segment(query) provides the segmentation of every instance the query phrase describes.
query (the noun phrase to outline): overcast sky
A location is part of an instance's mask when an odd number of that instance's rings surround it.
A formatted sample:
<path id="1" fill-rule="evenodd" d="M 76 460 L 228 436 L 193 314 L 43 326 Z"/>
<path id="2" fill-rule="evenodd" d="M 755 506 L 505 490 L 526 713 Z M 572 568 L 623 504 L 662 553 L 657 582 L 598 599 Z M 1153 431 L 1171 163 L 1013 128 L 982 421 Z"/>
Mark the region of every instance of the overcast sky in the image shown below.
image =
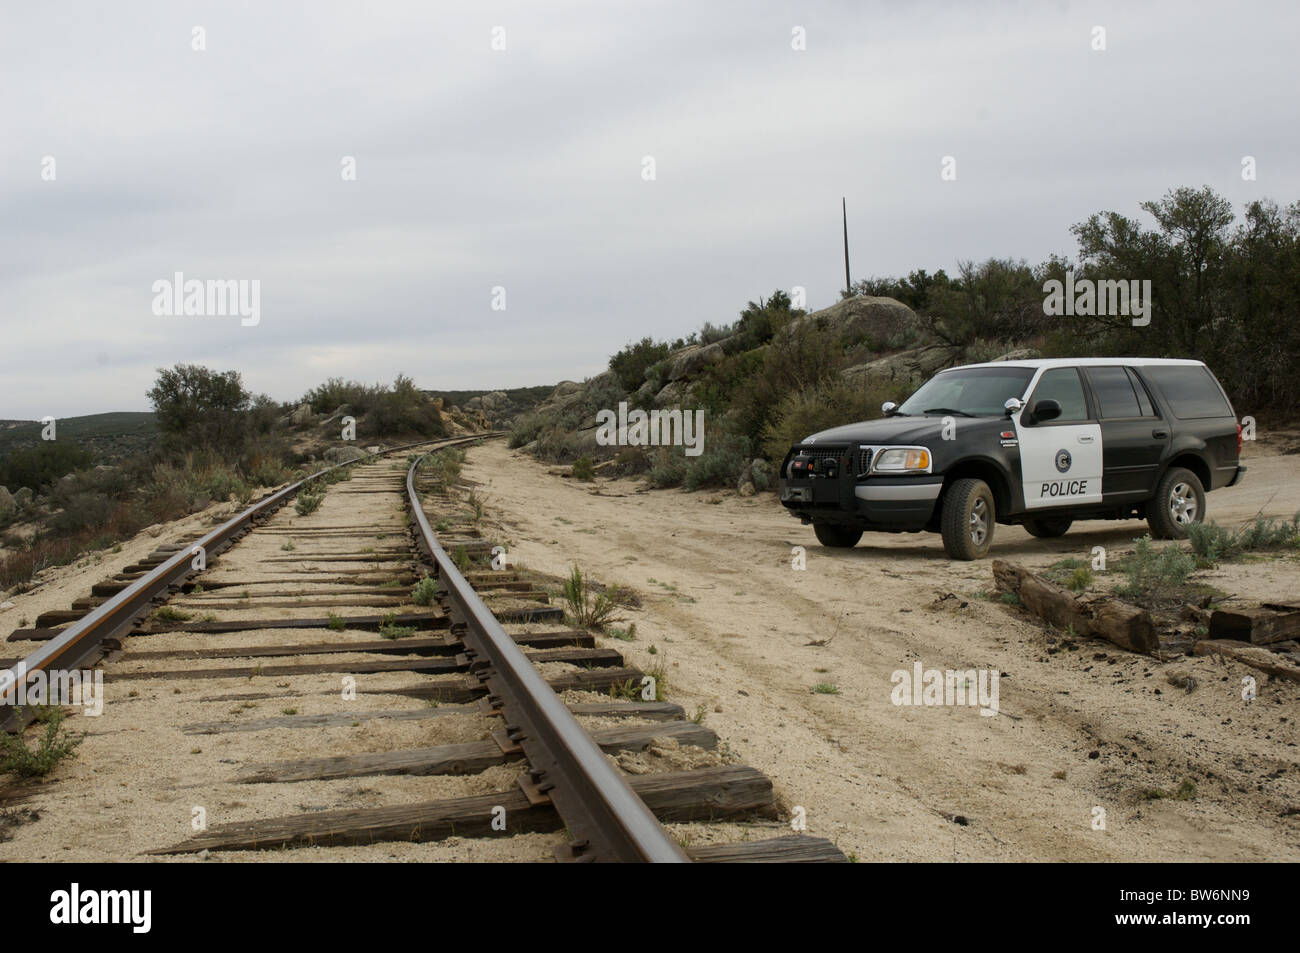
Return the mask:
<path id="1" fill-rule="evenodd" d="M 289 401 L 330 375 L 383 382 L 405 372 L 426 388 L 508 387 L 580 379 L 603 370 L 609 355 L 634 337 L 682 337 L 705 321 L 731 322 L 748 299 L 802 285 L 811 309 L 833 304 L 843 283 L 839 197 L 848 199 L 853 278 L 956 267 L 958 260 L 1076 253 L 1068 226 L 1103 208 L 1138 216 L 1138 203 L 1181 185 L 1209 185 L 1234 201 L 1299 199 L 1296 50 L 1300 9 L 1295 3 L 563 3 L 267 3 L 7 3 L 0 15 L 0 419 L 144 409 L 156 367 L 185 361 L 241 371 L 250 389 Z M 155 316 L 153 283 L 179 271 L 188 278 L 260 280 L 260 323 L 245 327 L 236 316 Z M 1242 181 L 1241 160 L 1256 158 L 1257 181 Z M 956 159 L 956 181 L 941 180 L 943 156 Z M 343 179 L 343 157 L 356 157 L 356 180 Z M 494 287 L 505 288 L 505 310 L 492 310 Z M 643 157 L 654 157 L 654 180 L 643 178 Z M 1105 28 L 1105 51 L 1093 50 L 1097 26 Z"/>

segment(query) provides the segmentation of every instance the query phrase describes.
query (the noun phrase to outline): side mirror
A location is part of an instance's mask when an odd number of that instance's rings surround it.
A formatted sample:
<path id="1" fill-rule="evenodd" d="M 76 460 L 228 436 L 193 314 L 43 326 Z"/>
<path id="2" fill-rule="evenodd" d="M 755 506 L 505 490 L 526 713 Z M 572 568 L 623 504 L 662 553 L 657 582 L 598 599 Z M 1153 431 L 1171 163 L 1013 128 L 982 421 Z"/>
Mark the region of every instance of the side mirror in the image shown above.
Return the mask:
<path id="1" fill-rule="evenodd" d="M 885 416 L 891 416 L 898 406 L 895 402 L 887 401 L 882 404 L 881 409 Z"/>
<path id="2" fill-rule="evenodd" d="M 1004 405 L 1005 412 L 1008 417 L 1020 411 L 1023 407 L 1022 401 L 1017 398 L 1013 397 L 1007 400 Z"/>
<path id="3" fill-rule="evenodd" d="M 1044 399 L 1036 402 L 1033 407 L 1032 411 L 1032 415 L 1035 421 L 1045 421 L 1055 419 L 1060 416 L 1062 409 L 1058 401 L 1051 399 Z"/>

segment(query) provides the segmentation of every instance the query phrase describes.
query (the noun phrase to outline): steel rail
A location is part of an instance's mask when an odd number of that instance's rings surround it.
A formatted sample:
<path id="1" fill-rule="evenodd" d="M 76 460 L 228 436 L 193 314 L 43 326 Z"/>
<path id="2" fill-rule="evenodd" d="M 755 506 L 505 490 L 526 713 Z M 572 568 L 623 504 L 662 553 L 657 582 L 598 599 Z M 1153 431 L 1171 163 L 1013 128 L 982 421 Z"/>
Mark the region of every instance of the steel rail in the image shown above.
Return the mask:
<path id="1" fill-rule="evenodd" d="M 503 705 L 509 740 L 521 746 L 530 764 L 533 785 L 522 785 L 531 800 L 542 793 L 550 798 L 574 838 L 574 858 L 582 861 L 689 862 L 689 858 L 615 769 L 479 597 L 436 538 L 425 515 L 415 483 L 416 470 L 427 454 L 412 463 L 407 475 L 407 490 L 419 544 L 437 567 L 440 595 L 444 598 L 471 658 L 471 669 Z"/>
<path id="2" fill-rule="evenodd" d="M 395 447 L 325 468 L 269 495 L 175 554 L 69 626 L 48 642 L 14 665 L 0 671 L 0 720 L 4 729 L 22 728 L 25 721 L 11 703 L 17 695 L 19 679 L 26 683 L 35 672 L 69 672 L 90 666 L 103 655 L 105 642 L 125 634 L 148 609 L 157 597 L 195 572 L 191 565 L 196 547 L 201 547 L 205 558 L 222 551 L 251 529 L 256 520 L 275 511 L 307 484 L 330 472 L 365 460 L 435 443 L 452 446 L 499 434 L 490 432 L 470 436 L 423 441 Z"/>

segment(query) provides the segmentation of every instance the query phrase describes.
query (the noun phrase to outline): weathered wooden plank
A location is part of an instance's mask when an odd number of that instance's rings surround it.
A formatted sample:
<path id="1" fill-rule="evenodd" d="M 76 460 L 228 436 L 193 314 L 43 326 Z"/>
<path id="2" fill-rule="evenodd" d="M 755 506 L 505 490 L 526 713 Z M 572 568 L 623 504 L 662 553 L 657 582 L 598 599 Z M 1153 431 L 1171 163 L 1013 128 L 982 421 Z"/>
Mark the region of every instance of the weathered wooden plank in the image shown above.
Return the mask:
<path id="1" fill-rule="evenodd" d="M 425 842 L 452 836 L 493 836 L 492 823 L 499 807 L 505 809 L 506 833 L 557 831 L 563 824 L 551 803 L 534 806 L 518 789 L 470 797 L 366 809 L 345 809 L 221 825 L 183 843 L 148 853 L 161 855 L 213 850 L 265 849 L 286 846 L 317 845 L 324 846 L 391 841 Z M 676 822 L 776 815 L 770 779 L 747 766 L 727 765 L 690 771 L 631 776 L 627 782 L 654 814 L 664 821 Z"/>
<path id="2" fill-rule="evenodd" d="M 1300 667 L 1282 659 L 1272 652 L 1244 642 L 1228 640 L 1201 640 L 1194 645 L 1193 651 L 1197 656 L 1219 655 L 1234 659 L 1247 665 L 1278 677 L 1293 681 L 1300 681 Z"/>
<path id="3" fill-rule="evenodd" d="M 278 594 L 264 593 L 259 595 L 251 593 L 249 598 L 232 601 L 177 601 L 176 607 L 183 610 L 197 612 L 201 611 L 260 610 L 287 608 L 294 609 L 353 607 L 360 608 L 395 608 L 412 603 L 406 594 L 393 595 L 385 597 L 365 596 L 338 598 L 313 598 L 309 595 L 295 598 L 290 594 Z M 267 601 L 277 595 L 282 597 L 277 601 Z"/>
<path id="4" fill-rule="evenodd" d="M 1212 639 L 1244 640 L 1259 645 L 1281 642 L 1297 638 L 1300 634 L 1300 607 L 1272 603 L 1262 605 L 1258 608 L 1226 609 L 1216 609 L 1210 614 L 1209 633 Z"/>
<path id="5" fill-rule="evenodd" d="M 1062 629 L 1071 628 L 1080 635 L 1103 638 L 1131 651 L 1150 654 L 1158 648 L 1159 642 L 1151 615 L 1146 610 L 1109 599 L 1086 601 L 1021 567 L 996 558 L 991 565 L 996 584 L 999 589 L 1016 593 L 1025 608 L 1045 621 Z"/>
<path id="6" fill-rule="evenodd" d="M 850 861 L 830 840 L 806 835 L 789 835 L 765 840 L 727 844 L 708 845 L 687 848 L 686 852 L 695 862 L 706 863 L 846 863 Z"/>
<path id="7" fill-rule="evenodd" d="M 185 734 L 202 735 L 251 732 L 267 730 L 349 726 L 365 721 L 389 719 L 399 721 L 424 720 L 449 715 L 482 713 L 482 709 L 473 705 L 441 705 L 414 709 L 338 712 L 328 714 L 279 716 L 245 721 L 229 721 L 198 723 L 186 726 L 182 730 Z M 680 705 L 663 702 L 612 702 L 578 704 L 567 706 L 576 715 L 638 718 L 660 721 L 670 721 L 684 718 L 684 711 Z"/>
<path id="8" fill-rule="evenodd" d="M 383 672 L 414 671 L 435 675 L 469 671 L 469 663 L 455 658 L 426 658 L 421 655 L 394 660 L 280 664 L 244 666 L 206 669 L 174 669 L 131 672 L 112 670 L 105 673 L 104 681 L 126 681 L 164 679 L 192 680 L 199 679 L 269 677 L 336 673 L 353 674 L 371 674 Z M 560 662 L 614 666 L 622 665 L 623 656 L 615 650 L 594 648 L 567 647 L 526 653 L 529 658 L 537 662 Z M 401 640 L 394 640 L 393 645 L 400 647 Z"/>
<path id="9" fill-rule="evenodd" d="M 226 633 L 266 629 L 298 629 L 329 628 L 331 623 L 340 624 L 346 629 L 377 630 L 390 619 L 389 614 L 336 617 L 321 617 L 290 619 L 234 620 L 167 624 L 135 629 L 131 635 L 145 635 L 180 632 L 193 633 Z M 396 614 L 396 622 L 403 626 L 413 626 L 418 629 L 427 630 L 449 627 L 450 619 L 440 611 L 422 611 Z"/>
<path id="10" fill-rule="evenodd" d="M 378 775 L 455 775 L 477 773 L 493 766 L 521 759 L 523 752 L 505 753 L 495 741 L 489 739 L 474 742 L 356 754 L 284 761 L 255 766 L 235 779 L 237 783 L 286 783 L 313 780 L 327 780 Z M 649 725 L 622 726 L 590 732 L 592 738 L 604 751 L 643 750 L 657 738 L 673 738 L 680 744 L 708 748 L 716 747 L 717 737 L 713 731 L 690 721 L 678 721 Z"/>
<path id="11" fill-rule="evenodd" d="M 644 673 L 635 667 L 605 668 L 567 673 L 547 680 L 549 685 L 557 693 L 571 690 L 590 691 L 604 693 L 616 688 L 639 685 Z M 457 703 L 469 701 L 485 694 L 485 690 L 478 682 L 444 680 L 435 683 L 394 689 L 379 689 L 377 693 L 433 700 L 442 703 Z"/>

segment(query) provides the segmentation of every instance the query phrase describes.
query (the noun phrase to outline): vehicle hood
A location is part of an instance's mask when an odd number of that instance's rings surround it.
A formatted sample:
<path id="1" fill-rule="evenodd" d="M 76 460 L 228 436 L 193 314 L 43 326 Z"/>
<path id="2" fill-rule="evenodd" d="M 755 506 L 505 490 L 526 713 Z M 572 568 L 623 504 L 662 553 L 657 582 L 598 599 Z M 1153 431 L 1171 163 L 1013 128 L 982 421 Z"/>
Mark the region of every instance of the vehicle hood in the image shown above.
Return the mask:
<path id="1" fill-rule="evenodd" d="M 847 443 L 876 445 L 887 444 L 910 444 L 925 445 L 940 440 L 944 418 L 940 416 L 924 417 L 890 417 L 850 424 L 818 432 L 805 438 L 801 444 L 822 444 Z M 959 429 L 974 424 L 997 423 L 998 418 L 972 418 L 956 417 Z"/>

